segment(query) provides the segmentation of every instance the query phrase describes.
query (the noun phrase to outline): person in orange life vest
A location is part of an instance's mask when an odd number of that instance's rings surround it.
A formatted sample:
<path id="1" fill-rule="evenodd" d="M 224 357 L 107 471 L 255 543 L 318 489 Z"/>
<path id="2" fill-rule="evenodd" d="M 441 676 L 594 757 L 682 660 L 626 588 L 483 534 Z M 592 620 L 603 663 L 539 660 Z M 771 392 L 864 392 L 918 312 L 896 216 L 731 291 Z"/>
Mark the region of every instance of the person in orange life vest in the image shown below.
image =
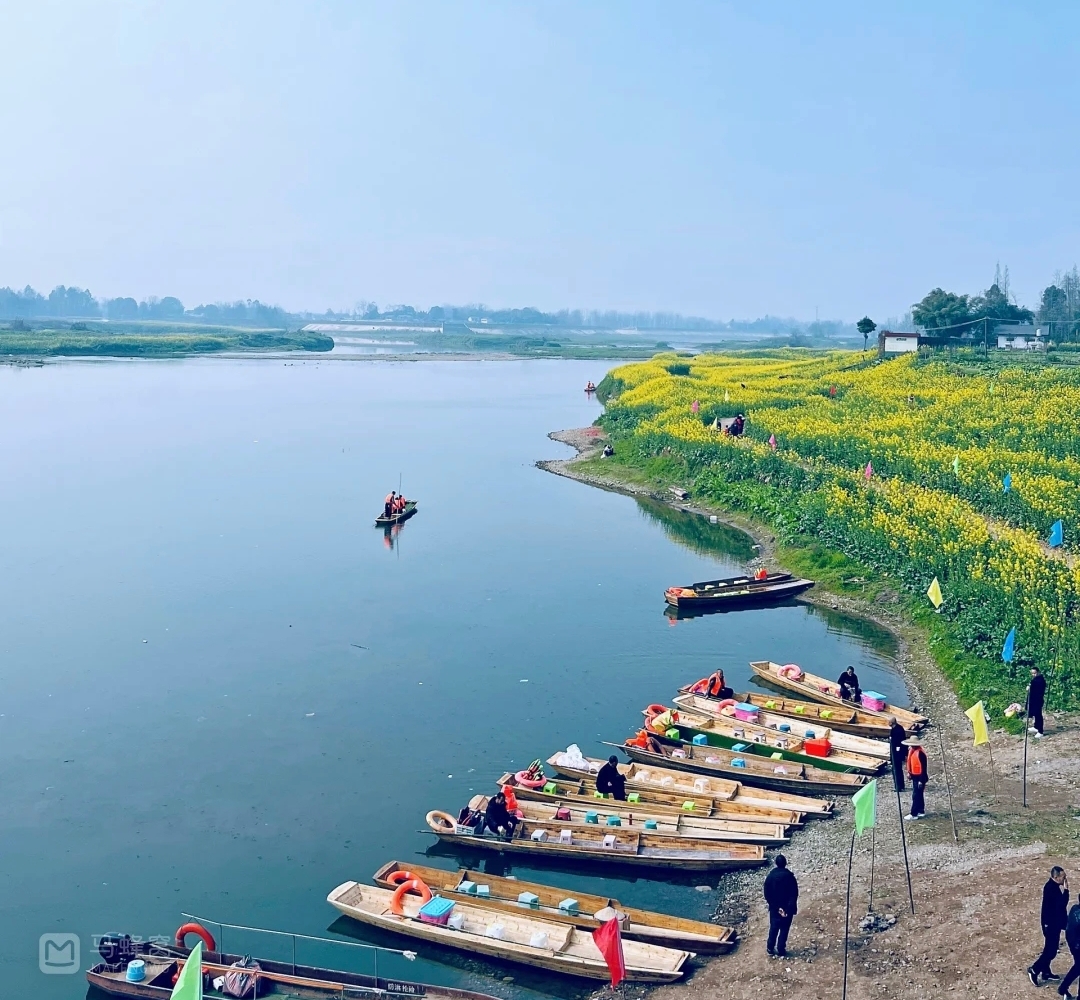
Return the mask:
<path id="1" fill-rule="evenodd" d="M 731 698 L 734 692 L 731 688 L 727 686 L 724 673 L 721 669 L 716 669 L 709 678 L 706 691 L 707 696 L 714 699 L 722 699 Z"/>
<path id="2" fill-rule="evenodd" d="M 384 501 L 384 517 L 390 517 L 393 513 L 393 509 L 396 493 L 396 491 L 391 491 L 391 493 L 387 495 Z"/>
<path id="3" fill-rule="evenodd" d="M 907 770 L 912 786 L 912 800 L 911 809 L 904 819 L 915 820 L 922 818 L 925 812 L 924 790 L 928 780 L 927 759 L 921 740 L 916 737 L 911 737 L 902 743 L 909 748 L 907 758 Z"/>
<path id="4" fill-rule="evenodd" d="M 659 754 L 663 753 L 662 746 L 658 739 L 649 734 L 647 730 L 641 728 L 636 736 L 626 741 L 626 745 L 638 747 Z"/>

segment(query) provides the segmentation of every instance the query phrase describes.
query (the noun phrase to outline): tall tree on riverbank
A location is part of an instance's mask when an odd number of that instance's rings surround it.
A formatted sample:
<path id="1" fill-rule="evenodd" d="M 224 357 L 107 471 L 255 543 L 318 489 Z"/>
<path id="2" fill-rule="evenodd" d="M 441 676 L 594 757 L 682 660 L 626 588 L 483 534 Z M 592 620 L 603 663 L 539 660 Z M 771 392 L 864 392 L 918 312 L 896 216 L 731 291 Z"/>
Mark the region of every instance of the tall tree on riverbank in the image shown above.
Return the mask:
<path id="1" fill-rule="evenodd" d="M 971 320 L 969 296 L 947 292 L 938 286 L 930 292 L 918 303 L 912 306 L 912 319 L 915 324 L 926 329 L 938 329 L 958 326 Z"/>
<path id="2" fill-rule="evenodd" d="M 876 330 L 877 324 L 866 315 L 856 323 L 857 330 L 864 336 L 864 352 L 868 347 L 868 336 Z"/>

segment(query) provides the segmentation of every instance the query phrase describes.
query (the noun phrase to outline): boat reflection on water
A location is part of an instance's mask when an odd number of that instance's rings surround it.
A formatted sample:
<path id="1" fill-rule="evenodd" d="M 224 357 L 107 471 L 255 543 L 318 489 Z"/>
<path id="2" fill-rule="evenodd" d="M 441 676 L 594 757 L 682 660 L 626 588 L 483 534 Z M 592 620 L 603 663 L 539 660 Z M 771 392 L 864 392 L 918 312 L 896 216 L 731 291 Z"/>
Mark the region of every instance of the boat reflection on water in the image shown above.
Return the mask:
<path id="1" fill-rule="evenodd" d="M 395 524 L 383 526 L 383 542 L 386 549 L 393 551 L 399 534 L 403 527 L 403 523 L 393 523 Z"/>

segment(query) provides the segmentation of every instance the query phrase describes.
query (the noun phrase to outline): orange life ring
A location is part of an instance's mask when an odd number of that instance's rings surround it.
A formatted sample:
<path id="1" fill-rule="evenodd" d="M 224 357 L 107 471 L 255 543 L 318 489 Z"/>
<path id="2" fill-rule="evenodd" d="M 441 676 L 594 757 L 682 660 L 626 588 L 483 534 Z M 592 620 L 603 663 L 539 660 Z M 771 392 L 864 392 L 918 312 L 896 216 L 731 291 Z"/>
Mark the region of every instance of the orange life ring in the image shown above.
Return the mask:
<path id="1" fill-rule="evenodd" d="M 788 663 L 780 667 L 777 672 L 778 676 L 798 680 L 802 678 L 803 672 L 801 668 L 796 664 L 792 663 Z"/>
<path id="2" fill-rule="evenodd" d="M 689 692 L 695 694 L 707 694 L 708 691 L 710 678 L 706 677 L 699 680 L 690 686 Z"/>
<path id="3" fill-rule="evenodd" d="M 650 704 L 645 711 L 646 717 L 650 719 L 667 711 L 666 706 L 659 704 Z"/>
<path id="4" fill-rule="evenodd" d="M 437 810 L 432 810 L 427 814 L 425 818 L 430 828 L 436 832 L 451 832 L 455 830 L 456 826 L 456 822 L 454 818 L 447 813 Z"/>
<path id="5" fill-rule="evenodd" d="M 527 771 L 523 770 L 515 773 L 514 777 L 517 784 L 528 789 L 537 789 L 541 788 L 547 783 L 547 779 L 542 777 L 535 779 L 528 778 Z"/>
<path id="6" fill-rule="evenodd" d="M 385 879 L 387 883 L 396 888 L 400 883 L 417 878 L 413 873 L 403 870 L 398 870 L 389 874 Z"/>
<path id="7" fill-rule="evenodd" d="M 175 942 L 178 947 L 182 948 L 186 948 L 185 940 L 187 935 L 193 933 L 201 938 L 207 950 L 211 952 L 216 952 L 216 943 L 214 937 L 200 924 L 196 922 L 189 922 L 180 926 L 176 932 L 175 937 Z"/>
<path id="8" fill-rule="evenodd" d="M 390 908 L 392 913 L 399 916 L 403 916 L 402 898 L 411 891 L 420 895 L 422 904 L 426 903 L 433 897 L 430 889 L 420 878 L 413 878 L 403 883 L 396 888 L 391 899 Z"/>
<path id="9" fill-rule="evenodd" d="M 717 707 L 717 711 L 728 707 L 734 706 L 738 702 L 733 698 L 728 698 L 722 700 L 718 702 Z"/>

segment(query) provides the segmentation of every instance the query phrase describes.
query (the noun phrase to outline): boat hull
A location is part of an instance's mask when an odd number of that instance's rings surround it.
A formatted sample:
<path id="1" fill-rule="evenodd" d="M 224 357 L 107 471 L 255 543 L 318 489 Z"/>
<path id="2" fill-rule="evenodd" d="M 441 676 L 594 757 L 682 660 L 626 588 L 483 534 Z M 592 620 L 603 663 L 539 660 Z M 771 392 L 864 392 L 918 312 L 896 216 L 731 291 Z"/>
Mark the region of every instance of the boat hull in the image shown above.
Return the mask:
<path id="1" fill-rule="evenodd" d="M 815 585 L 813 580 L 792 577 L 790 574 L 774 574 L 762 582 L 747 577 L 705 582 L 685 587 L 675 587 L 665 591 L 665 600 L 668 605 L 683 614 L 697 612 L 706 613 L 782 602 L 798 596 Z M 694 595 L 683 595 L 686 590 L 694 590 Z"/>
<path id="2" fill-rule="evenodd" d="M 571 924 L 589 932 L 598 928 L 601 922 L 593 915 L 601 908 L 612 907 L 629 917 L 622 929 L 622 937 L 668 947 L 684 948 L 697 954 L 727 954 L 737 946 L 738 936 L 734 928 L 624 906 L 617 900 L 574 891 L 573 896 L 580 906 L 576 915 L 559 910 L 559 902 L 568 896 L 567 890 L 522 880 L 462 869 L 456 872 L 391 861 L 376 872 L 373 879 L 377 885 L 392 888 L 387 879 L 394 871 L 408 871 L 420 878 L 435 892 L 454 894 L 463 882 L 488 885 L 492 895 L 485 898 L 470 894 L 465 897 L 473 904 L 519 913 L 523 910 L 517 896 L 523 892 L 533 892 L 539 899 L 539 914 L 545 919 Z"/>
<path id="3" fill-rule="evenodd" d="M 404 510 L 388 518 L 381 515 L 375 519 L 376 526 L 384 527 L 402 523 L 412 517 L 417 511 L 417 502 L 411 500 Z"/>

